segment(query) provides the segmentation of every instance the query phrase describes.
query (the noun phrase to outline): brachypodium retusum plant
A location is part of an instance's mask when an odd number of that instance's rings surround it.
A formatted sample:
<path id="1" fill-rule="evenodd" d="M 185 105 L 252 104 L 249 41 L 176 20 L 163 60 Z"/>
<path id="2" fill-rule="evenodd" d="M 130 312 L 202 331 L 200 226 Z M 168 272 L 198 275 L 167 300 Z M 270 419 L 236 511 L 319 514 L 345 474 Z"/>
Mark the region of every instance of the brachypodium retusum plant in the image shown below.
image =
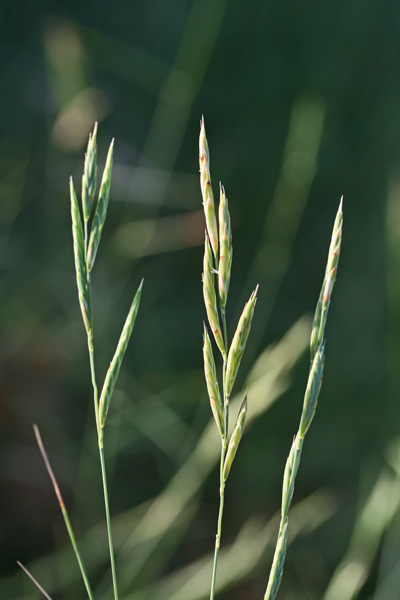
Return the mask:
<path id="1" fill-rule="evenodd" d="M 92 293 L 91 276 L 106 217 L 110 194 L 114 140 L 110 144 L 99 192 L 97 204 L 94 211 L 89 234 L 89 223 L 94 206 L 97 183 L 97 124 L 90 136 L 84 166 L 84 171 L 82 179 L 82 202 L 83 226 L 79 207 L 72 180 L 70 180 L 71 211 L 74 254 L 79 301 L 87 335 L 95 414 L 103 487 L 114 596 L 115 600 L 118 600 L 118 593 L 109 506 L 103 442 L 105 425 L 111 399 L 121 366 L 134 326 L 139 306 L 143 281 L 141 282 L 134 298 L 123 328 L 120 337 L 116 350 L 106 375 L 99 399 L 95 370 L 94 355 Z"/>
<path id="2" fill-rule="evenodd" d="M 310 367 L 309 374 L 298 432 L 294 438 L 286 464 L 283 480 L 281 515 L 279 530 L 274 556 L 264 600 L 274 600 L 277 594 L 281 582 L 286 554 L 288 531 L 288 515 L 294 491 L 295 481 L 300 462 L 301 454 L 305 436 L 310 426 L 315 414 L 323 376 L 325 349 L 325 329 L 332 292 L 336 280 L 342 237 L 343 212 L 342 207 L 342 197 L 334 224 L 324 278 L 315 313 L 312 328 L 310 344 Z"/>
<path id="3" fill-rule="evenodd" d="M 219 222 L 217 226 L 214 199 L 211 183 L 209 150 L 205 131 L 204 118 L 201 119 L 199 146 L 200 182 L 204 208 L 206 226 L 203 268 L 203 294 L 209 325 L 223 361 L 222 374 L 222 398 L 217 375 L 211 340 L 206 326 L 204 323 L 203 350 L 205 377 L 211 408 L 221 438 L 220 475 L 220 501 L 211 585 L 210 600 L 214 599 L 218 558 L 221 536 L 225 489 L 225 485 L 243 433 L 247 410 L 247 392 L 239 410 L 231 436 L 229 438 L 229 401 L 249 334 L 257 298 L 258 285 L 251 295 L 243 310 L 230 346 L 228 344 L 226 320 L 226 307 L 232 263 L 232 236 L 228 203 L 223 186 L 220 183 Z"/>
<path id="4" fill-rule="evenodd" d="M 210 600 L 214 600 L 218 555 L 220 546 L 225 484 L 243 432 L 247 409 L 247 392 L 237 417 L 236 423 L 228 444 L 229 430 L 229 400 L 243 354 L 250 329 L 256 301 L 258 286 L 252 294 L 242 313 L 229 350 L 227 340 L 225 312 L 232 260 L 232 238 L 228 205 L 224 188 L 220 184 L 219 222 L 217 226 L 210 173 L 210 158 L 203 117 L 200 126 L 199 154 L 200 170 L 200 181 L 206 224 L 206 234 L 203 273 L 203 291 L 208 321 L 218 348 L 223 357 L 222 398 L 220 391 L 210 337 L 204 324 L 204 344 L 203 348 L 205 377 L 211 408 L 221 439 L 220 482 L 220 503 L 211 586 Z M 304 439 L 315 413 L 323 375 L 325 348 L 325 329 L 332 291 L 336 278 L 341 246 L 343 214 L 341 200 L 334 224 L 324 279 L 313 322 L 310 345 L 310 369 L 299 429 L 293 441 L 284 472 L 280 526 L 272 565 L 264 600 L 275 600 L 282 577 L 287 545 L 288 514 L 294 491 L 295 480 L 299 466 Z"/>
<path id="5" fill-rule="evenodd" d="M 229 209 L 224 187 L 220 184 L 220 198 L 217 218 L 210 176 L 210 158 L 203 117 L 200 126 L 199 150 L 200 182 L 206 225 L 203 270 L 203 294 L 209 327 L 222 358 L 222 387 L 219 382 L 211 337 L 205 323 L 203 337 L 203 353 L 206 384 L 212 412 L 221 441 L 220 464 L 220 499 L 211 583 L 210 600 L 214 600 L 224 505 L 225 487 L 244 429 L 247 411 L 247 391 L 239 410 L 234 427 L 229 428 L 229 402 L 250 331 L 257 299 L 258 285 L 254 290 L 244 308 L 230 344 L 227 337 L 226 310 L 232 263 L 232 235 Z M 104 431 L 111 399 L 125 353 L 134 327 L 141 297 L 142 281 L 135 295 L 99 396 L 94 361 L 94 338 L 91 276 L 106 217 L 110 194 L 113 153 L 113 140 L 109 149 L 97 200 L 95 203 L 97 184 L 97 123 L 89 138 L 82 180 L 81 206 L 70 178 L 70 191 L 74 258 L 79 302 L 87 336 L 96 428 L 103 486 L 114 600 L 118 600 L 118 592 L 108 496 L 104 450 Z M 332 292 L 336 279 L 342 236 L 343 213 L 341 200 L 335 220 L 324 278 L 313 321 L 310 345 L 310 369 L 298 432 L 294 438 L 284 472 L 280 523 L 273 561 L 264 600 L 275 600 L 280 585 L 286 553 L 288 530 L 288 516 L 305 436 L 314 417 L 323 376 L 325 345 L 325 329 Z M 61 493 L 44 447 L 38 428 L 34 426 L 37 442 L 56 494 L 79 567 L 89 600 L 94 598 L 87 574 Z M 50 600 L 50 596 L 22 564 L 18 563 L 45 597 Z"/>
<path id="6" fill-rule="evenodd" d="M 111 142 L 108 153 L 96 204 L 95 199 L 97 188 L 97 123 L 89 137 L 82 178 L 81 207 L 79 205 L 71 176 L 70 188 L 73 248 L 79 302 L 87 336 L 96 428 L 102 478 L 107 529 L 114 597 L 114 600 L 118 600 L 118 592 L 109 505 L 104 450 L 104 431 L 111 399 L 121 366 L 134 326 L 140 302 L 143 280 L 139 285 L 121 333 L 119 341 L 105 378 L 100 396 L 98 390 L 94 358 L 94 336 L 91 276 L 107 213 L 110 195 L 114 140 Z M 34 426 L 36 438 L 60 506 L 86 589 L 89 600 L 93 600 L 93 594 L 64 503 L 37 427 Z M 45 597 L 51 598 L 24 566 L 20 565 L 25 571 Z"/>

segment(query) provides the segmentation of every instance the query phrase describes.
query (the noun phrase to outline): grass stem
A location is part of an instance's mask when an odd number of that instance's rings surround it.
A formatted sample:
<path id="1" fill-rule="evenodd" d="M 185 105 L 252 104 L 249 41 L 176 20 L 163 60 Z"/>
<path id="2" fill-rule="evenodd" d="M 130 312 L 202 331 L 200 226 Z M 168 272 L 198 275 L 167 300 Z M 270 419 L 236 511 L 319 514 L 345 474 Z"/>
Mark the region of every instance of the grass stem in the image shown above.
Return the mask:
<path id="1" fill-rule="evenodd" d="M 222 531 L 222 522 L 224 506 L 225 483 L 224 476 L 224 468 L 227 446 L 229 419 L 229 406 L 228 401 L 229 399 L 226 394 L 226 389 L 227 349 L 228 345 L 227 340 L 227 333 L 225 309 L 221 307 L 221 316 L 224 340 L 225 352 L 223 359 L 223 397 L 224 419 L 224 435 L 221 441 L 220 475 L 220 501 L 217 528 L 214 556 L 212 577 L 210 597 L 210 600 L 214 600 L 217 568 L 219 551 Z"/>
<path id="2" fill-rule="evenodd" d="M 114 600 L 118 600 L 118 593 L 116 573 L 113 543 L 110 514 L 109 507 L 108 492 L 106 474 L 104 454 L 104 449 L 99 446 L 100 457 L 102 476 L 104 495 L 106 517 L 109 546 L 111 567 L 113 584 L 114 596 Z"/>
<path id="3" fill-rule="evenodd" d="M 25 566 L 19 561 L 16 562 L 19 566 L 31 580 L 37 588 L 43 595 L 47 600 L 53 600 L 50 596 L 39 583 Z"/>
<path id="4" fill-rule="evenodd" d="M 34 431 L 38 445 L 40 451 L 54 489 L 58 501 L 73 548 L 82 576 L 87 592 L 89 600 L 93 600 L 93 595 L 86 571 L 78 547 L 67 510 L 64 503 L 56 478 L 53 471 L 47 454 L 37 425 L 33 425 Z M 43 594 L 43 590 L 40 588 Z"/>

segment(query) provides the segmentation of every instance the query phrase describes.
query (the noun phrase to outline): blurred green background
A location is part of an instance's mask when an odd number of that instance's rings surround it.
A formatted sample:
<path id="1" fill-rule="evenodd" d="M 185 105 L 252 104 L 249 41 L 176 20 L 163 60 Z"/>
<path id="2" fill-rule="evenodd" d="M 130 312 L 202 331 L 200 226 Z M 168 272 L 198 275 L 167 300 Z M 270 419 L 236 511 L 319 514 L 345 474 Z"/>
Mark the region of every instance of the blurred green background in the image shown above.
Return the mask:
<path id="1" fill-rule="evenodd" d="M 231 336 L 244 303 L 258 282 L 260 287 L 255 319 L 235 391 L 250 383 L 249 423 L 228 482 L 218 593 L 220 600 L 263 598 L 277 531 L 283 468 L 300 415 L 307 375 L 310 322 L 322 281 L 332 225 L 340 198 L 344 194 L 344 238 L 339 273 L 328 322 L 325 376 L 317 414 L 305 444 L 290 523 L 291 539 L 279 598 L 290 600 L 392 600 L 400 597 L 400 440 L 399 435 L 400 341 L 400 6 L 394 2 L 356 0 L 352 2 L 201 0 L 10 2 L 0 3 L 0 220 L 1 224 L 0 537 L 0 598 L 34 600 L 40 595 L 15 564 L 21 559 L 56 600 L 86 597 L 52 489 L 34 441 L 32 423 L 38 423 L 75 526 L 98 599 L 111 596 L 86 342 L 77 298 L 72 249 L 68 180 L 71 173 L 79 190 L 88 133 L 99 120 L 99 165 L 102 169 L 111 137 L 116 139 L 111 203 L 93 276 L 97 370 L 100 382 L 113 354 L 126 313 L 141 278 L 145 279 L 140 311 L 110 411 L 106 446 L 121 598 L 132 600 L 197 600 L 208 597 L 218 504 L 218 434 L 211 421 L 202 367 L 202 322 L 205 317 L 201 286 L 204 225 L 198 174 L 199 117 L 205 113 L 214 191 L 222 180 L 229 199 L 233 223 L 234 253 L 228 312 Z"/>

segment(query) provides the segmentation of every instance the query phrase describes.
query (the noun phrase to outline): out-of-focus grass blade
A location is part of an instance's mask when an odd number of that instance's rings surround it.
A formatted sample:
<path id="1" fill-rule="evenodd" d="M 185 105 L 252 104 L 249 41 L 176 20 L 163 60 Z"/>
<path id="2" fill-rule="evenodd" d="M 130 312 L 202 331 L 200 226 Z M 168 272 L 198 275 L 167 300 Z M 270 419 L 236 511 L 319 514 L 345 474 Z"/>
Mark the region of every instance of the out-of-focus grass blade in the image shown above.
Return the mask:
<path id="1" fill-rule="evenodd" d="M 274 539 L 274 532 L 277 516 L 276 514 L 266 525 L 258 519 L 249 519 L 244 525 L 233 543 L 220 551 L 218 578 L 216 587 L 217 592 L 221 593 L 239 582 L 247 579 L 253 574 L 263 568 L 265 552 L 273 549 Z M 124 596 L 124 600 L 166 600 L 202 600 L 209 595 L 209 573 L 212 563 L 212 553 L 168 575 L 158 582 L 147 586 L 138 591 Z M 337 512 L 337 506 L 332 496 L 324 490 L 319 490 L 306 498 L 295 506 L 292 511 L 291 534 L 292 539 L 303 533 L 307 533 L 314 530 Z"/>
<path id="2" fill-rule="evenodd" d="M 383 536 L 393 517 L 400 507 L 400 481 L 398 476 L 385 467 L 378 478 L 362 509 L 358 514 L 351 539 L 346 553 L 334 573 L 324 596 L 323 600 L 351 600 L 357 597 L 368 577 L 381 542 Z"/>

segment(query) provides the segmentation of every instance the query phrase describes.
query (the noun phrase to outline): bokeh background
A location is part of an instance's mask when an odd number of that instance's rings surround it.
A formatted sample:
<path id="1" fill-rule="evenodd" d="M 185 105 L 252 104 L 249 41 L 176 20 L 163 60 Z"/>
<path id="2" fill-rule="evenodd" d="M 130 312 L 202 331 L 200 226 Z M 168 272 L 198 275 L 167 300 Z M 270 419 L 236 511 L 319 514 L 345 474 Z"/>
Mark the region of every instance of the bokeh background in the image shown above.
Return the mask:
<path id="1" fill-rule="evenodd" d="M 121 597 L 130 600 L 199 600 L 208 597 L 218 504 L 218 435 L 212 423 L 202 369 L 202 322 L 205 317 L 201 286 L 204 226 L 198 177 L 198 137 L 200 116 L 205 115 L 215 193 L 220 180 L 225 185 L 233 220 L 234 254 L 228 313 L 231 336 L 244 303 L 258 282 L 260 290 L 254 322 L 235 392 L 250 384 L 249 423 L 228 482 L 217 596 L 222 600 L 263 598 L 277 531 L 283 468 L 299 419 L 307 377 L 310 322 L 322 282 L 330 234 L 340 197 L 344 195 L 344 237 L 341 261 L 327 328 L 326 369 L 317 415 L 305 444 L 290 523 L 290 543 L 280 597 L 284 600 L 392 600 L 400 595 L 400 374 L 400 6 L 394 2 L 359 0 L 353 2 L 194 0 L 0 2 L 0 218 L 1 228 L 0 377 L 0 598 L 32 600 L 42 597 L 15 564 L 21 559 L 56 600 L 86 597 L 54 495 L 34 440 L 32 422 L 38 424 L 68 506 L 98 599 L 112 598 L 85 335 L 77 299 L 71 237 L 68 177 L 72 174 L 79 190 L 86 140 L 95 121 L 99 122 L 99 164 L 102 168 L 111 138 L 116 137 L 111 203 L 94 272 L 95 337 L 97 368 L 100 382 L 113 354 L 128 307 L 141 278 L 145 279 L 141 308 L 109 415 L 106 450 Z"/>

